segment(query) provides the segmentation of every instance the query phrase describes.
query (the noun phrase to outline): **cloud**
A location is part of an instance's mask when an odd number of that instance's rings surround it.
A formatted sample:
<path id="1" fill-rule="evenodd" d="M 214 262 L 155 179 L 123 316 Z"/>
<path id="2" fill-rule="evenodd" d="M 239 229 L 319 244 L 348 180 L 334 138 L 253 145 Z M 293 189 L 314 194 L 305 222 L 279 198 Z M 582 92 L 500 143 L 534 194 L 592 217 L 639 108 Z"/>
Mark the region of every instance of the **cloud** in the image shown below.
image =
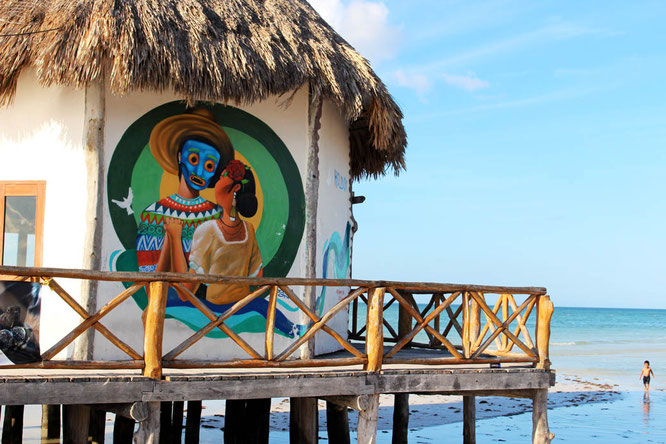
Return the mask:
<path id="1" fill-rule="evenodd" d="M 489 82 L 478 78 L 475 74 L 461 75 L 456 75 L 444 74 L 443 77 L 445 82 L 450 85 L 470 92 L 476 91 L 482 89 L 487 88 L 490 84 Z"/>
<path id="2" fill-rule="evenodd" d="M 573 100 L 577 100 L 583 97 L 610 90 L 618 86 L 618 82 L 613 82 L 606 84 L 601 84 L 585 89 L 578 87 L 573 87 L 556 90 L 533 96 L 518 99 L 493 102 L 465 108 L 440 111 L 418 115 L 411 115 L 410 120 L 420 121 L 456 115 L 461 115 L 486 111 L 491 111 L 526 107 L 544 104 Z"/>
<path id="3" fill-rule="evenodd" d="M 389 24 L 389 11 L 386 5 L 380 1 L 354 0 L 350 2 L 344 2 L 340 0 L 308 0 L 312 7 L 344 38 L 362 55 L 373 62 L 378 62 L 393 58 L 402 39 L 402 32 L 400 28 Z"/>
<path id="4" fill-rule="evenodd" d="M 604 36 L 615 35 L 608 30 L 583 26 L 575 24 L 561 22 L 548 25 L 501 39 L 495 40 L 448 57 L 433 61 L 413 68 L 419 71 L 435 71 L 454 66 L 464 65 L 500 55 L 517 51 L 530 47 L 541 45 L 549 42 L 576 38 L 589 35 Z"/>
<path id="5" fill-rule="evenodd" d="M 399 70 L 393 73 L 396 82 L 401 86 L 414 90 L 419 96 L 422 96 L 430 90 L 431 86 L 430 81 L 426 75 L 415 73 L 406 73 L 401 70 Z"/>

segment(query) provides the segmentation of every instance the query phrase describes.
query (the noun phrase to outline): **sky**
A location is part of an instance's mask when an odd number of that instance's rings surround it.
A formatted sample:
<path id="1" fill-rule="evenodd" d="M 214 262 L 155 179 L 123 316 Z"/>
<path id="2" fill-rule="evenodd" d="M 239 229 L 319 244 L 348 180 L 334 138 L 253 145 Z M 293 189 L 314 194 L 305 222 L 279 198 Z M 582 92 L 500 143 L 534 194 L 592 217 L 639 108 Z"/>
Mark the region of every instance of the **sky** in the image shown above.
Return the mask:
<path id="1" fill-rule="evenodd" d="M 369 61 L 402 109 L 408 137 L 407 170 L 378 179 L 354 182 L 354 192 L 367 198 L 363 204 L 354 205 L 354 215 L 359 225 L 353 244 L 353 278 L 546 287 L 556 306 L 651 308 L 666 309 L 666 26 L 666 1 L 581 1 L 309 0 L 322 16 Z"/>

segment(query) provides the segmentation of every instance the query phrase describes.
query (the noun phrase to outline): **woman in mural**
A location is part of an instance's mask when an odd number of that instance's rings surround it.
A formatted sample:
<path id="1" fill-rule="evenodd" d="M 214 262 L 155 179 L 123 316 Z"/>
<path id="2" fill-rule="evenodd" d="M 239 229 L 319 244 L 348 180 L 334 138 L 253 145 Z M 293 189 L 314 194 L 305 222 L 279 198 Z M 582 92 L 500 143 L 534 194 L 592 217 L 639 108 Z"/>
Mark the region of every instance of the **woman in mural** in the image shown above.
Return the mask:
<path id="1" fill-rule="evenodd" d="M 165 235 L 164 224 L 167 218 L 180 221 L 182 228 L 179 248 L 183 253 L 186 260 L 189 258 L 190 248 L 195 230 L 202 222 L 219 218 L 221 210 L 219 206 L 202 198 L 200 192 L 209 187 L 213 187 L 228 163 L 234 157 L 234 151 L 228 136 L 215 120 L 213 113 L 204 108 L 197 108 L 186 114 L 180 114 L 163 119 L 152 130 L 149 141 L 150 150 L 156 160 L 164 170 L 179 177 L 178 192 L 147 206 L 141 214 L 137 234 L 137 260 L 140 271 L 175 271 L 173 260 L 173 249 Z"/>
<path id="2" fill-rule="evenodd" d="M 189 265 L 183 250 L 181 238 L 183 229 L 183 221 L 173 218 L 167 219 L 165 223 L 168 244 L 172 245 L 171 254 L 174 271 L 183 273 L 188 271 L 201 274 L 215 274 L 223 276 L 238 276 L 261 277 L 263 273 L 263 264 L 253 225 L 245 221 L 240 217 L 249 218 L 256 215 L 258 204 L 255 192 L 255 179 L 251 169 L 238 160 L 231 160 L 215 185 L 215 199 L 222 212 L 220 218 L 203 222 L 194 233 L 189 260 Z M 218 313 L 226 310 L 230 305 L 248 295 L 252 291 L 248 285 L 238 284 L 213 284 L 200 286 L 193 284 L 184 284 L 185 287 L 207 301 Z M 239 315 L 253 310 L 266 318 L 268 302 L 264 299 L 255 299 L 240 310 Z M 294 336 L 294 325 L 277 309 L 276 314 L 276 329 L 289 336 Z"/>

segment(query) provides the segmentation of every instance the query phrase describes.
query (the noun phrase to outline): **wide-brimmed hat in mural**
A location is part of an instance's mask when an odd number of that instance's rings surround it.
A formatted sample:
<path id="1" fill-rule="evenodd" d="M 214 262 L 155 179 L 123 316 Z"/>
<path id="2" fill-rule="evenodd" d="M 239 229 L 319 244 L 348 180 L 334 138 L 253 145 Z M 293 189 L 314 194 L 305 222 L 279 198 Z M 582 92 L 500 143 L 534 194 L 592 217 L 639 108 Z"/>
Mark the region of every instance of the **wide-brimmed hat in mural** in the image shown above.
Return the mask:
<path id="1" fill-rule="evenodd" d="M 218 150 L 222 159 L 232 159 L 234 151 L 229 137 L 217 122 L 214 114 L 208 109 L 199 107 L 191 110 L 187 113 L 168 117 L 156 124 L 151 132 L 149 142 L 150 150 L 154 158 L 165 171 L 172 174 L 178 174 L 178 153 L 184 142 L 192 139 L 206 142 Z"/>

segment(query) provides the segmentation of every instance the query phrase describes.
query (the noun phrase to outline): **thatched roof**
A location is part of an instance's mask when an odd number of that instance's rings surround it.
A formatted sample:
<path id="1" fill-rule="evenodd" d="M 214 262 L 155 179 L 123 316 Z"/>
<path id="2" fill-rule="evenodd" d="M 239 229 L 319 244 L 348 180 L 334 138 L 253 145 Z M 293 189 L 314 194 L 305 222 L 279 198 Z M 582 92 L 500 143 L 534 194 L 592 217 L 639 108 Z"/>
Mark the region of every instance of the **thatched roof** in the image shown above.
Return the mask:
<path id="1" fill-rule="evenodd" d="M 0 0 L 0 104 L 8 104 L 14 96 L 18 77 L 24 67 L 33 66 L 40 81 L 46 85 L 55 84 L 82 87 L 93 81 L 105 70 L 107 86 L 115 93 L 124 94 L 134 90 L 173 90 L 191 102 L 198 100 L 230 103 L 247 103 L 290 92 L 309 83 L 314 90 L 331 99 L 340 109 L 350 124 L 352 171 L 353 177 L 376 176 L 392 168 L 396 173 L 403 168 L 406 140 L 401 111 L 368 63 L 317 14 L 306 0 Z"/>

